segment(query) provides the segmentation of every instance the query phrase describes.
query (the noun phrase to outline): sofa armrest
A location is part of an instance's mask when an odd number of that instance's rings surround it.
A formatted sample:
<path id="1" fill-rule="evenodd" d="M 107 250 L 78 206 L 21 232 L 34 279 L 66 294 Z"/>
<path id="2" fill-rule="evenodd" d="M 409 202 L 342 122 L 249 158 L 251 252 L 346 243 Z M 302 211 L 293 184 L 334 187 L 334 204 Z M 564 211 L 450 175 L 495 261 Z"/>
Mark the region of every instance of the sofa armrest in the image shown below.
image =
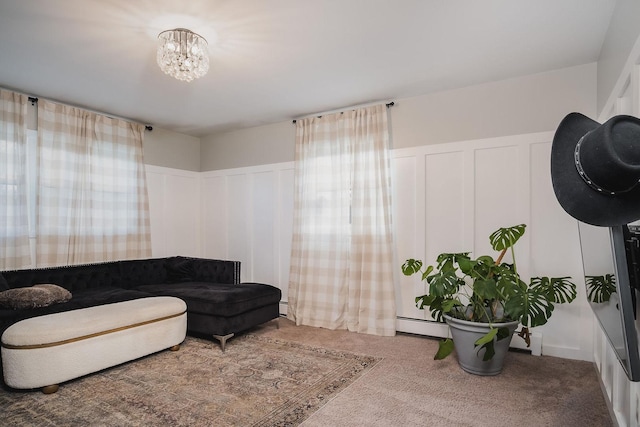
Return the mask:
<path id="1" fill-rule="evenodd" d="M 187 281 L 191 281 L 208 282 L 226 284 L 236 284 L 240 283 L 240 261 L 235 261 L 211 259 L 183 257 L 173 257 L 167 260 L 166 266 L 170 280 L 174 282 Z"/>
<path id="2" fill-rule="evenodd" d="M 220 283 L 236 284 L 240 283 L 240 262 L 238 261 L 202 259 L 193 259 L 193 270 L 197 281 Z"/>

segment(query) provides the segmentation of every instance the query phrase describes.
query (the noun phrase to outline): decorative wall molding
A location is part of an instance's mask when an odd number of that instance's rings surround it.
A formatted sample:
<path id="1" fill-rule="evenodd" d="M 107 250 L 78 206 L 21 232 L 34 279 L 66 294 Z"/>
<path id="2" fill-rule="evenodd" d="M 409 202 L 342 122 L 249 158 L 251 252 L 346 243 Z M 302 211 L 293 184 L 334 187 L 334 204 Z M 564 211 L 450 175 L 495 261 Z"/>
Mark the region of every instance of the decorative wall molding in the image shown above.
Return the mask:
<path id="1" fill-rule="evenodd" d="M 201 256 L 201 207 L 202 201 L 200 189 L 201 183 L 201 176 L 199 172 L 193 172 L 150 165 L 145 165 L 146 171 L 150 213 L 152 248 L 152 255 L 156 257 L 175 256 L 173 255 L 196 256 Z"/>
<path id="2" fill-rule="evenodd" d="M 477 253 L 490 253 L 488 235 L 498 227 L 524 223 L 528 225 L 527 233 L 517 248 L 518 266 L 522 275 L 572 275 L 579 287 L 579 299 L 569 306 L 557 308 L 549 324 L 536 329 L 539 345 L 533 352 L 575 359 L 592 359 L 593 318 L 584 293 L 576 222 L 557 204 L 550 184 L 549 161 L 552 132 L 539 133 L 397 149 L 392 152 L 394 219 L 398 263 L 397 282 L 398 331 L 437 336 L 446 336 L 446 328 L 432 321 L 426 312 L 415 307 L 414 298 L 425 290 L 421 280 L 400 275 L 400 265 L 406 258 L 419 258 L 432 262 L 438 253 L 446 251 L 471 251 Z M 287 162 L 275 164 L 196 173 L 154 167 L 148 168 L 154 249 L 159 255 L 178 254 L 181 247 L 197 256 L 240 260 L 242 264 L 242 280 L 265 282 L 279 286 L 283 292 L 282 310 L 286 310 L 293 206 L 294 163 Z M 170 231 L 175 223 L 179 232 Z"/>

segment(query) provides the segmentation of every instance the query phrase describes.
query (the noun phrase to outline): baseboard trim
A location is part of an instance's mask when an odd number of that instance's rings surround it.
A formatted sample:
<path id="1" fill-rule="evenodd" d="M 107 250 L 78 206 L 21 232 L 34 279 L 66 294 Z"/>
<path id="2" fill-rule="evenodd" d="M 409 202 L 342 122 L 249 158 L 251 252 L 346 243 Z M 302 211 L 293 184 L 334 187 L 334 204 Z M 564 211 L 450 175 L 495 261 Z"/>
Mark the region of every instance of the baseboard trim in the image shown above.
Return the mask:
<path id="1" fill-rule="evenodd" d="M 444 338 L 449 336 L 448 326 L 438 322 L 427 320 L 398 317 L 396 320 L 396 330 L 399 332 L 434 337 Z M 531 333 L 531 346 L 528 348 L 523 339 L 516 335 L 511 340 L 510 347 L 530 352 L 535 356 L 539 356 L 543 354 L 542 341 L 542 333 L 535 331 Z M 586 360 L 578 349 L 556 346 L 551 346 L 545 345 L 544 350 L 545 355 L 577 360 Z M 280 305 L 280 311 L 281 315 L 286 316 L 288 303 L 281 300 Z"/>

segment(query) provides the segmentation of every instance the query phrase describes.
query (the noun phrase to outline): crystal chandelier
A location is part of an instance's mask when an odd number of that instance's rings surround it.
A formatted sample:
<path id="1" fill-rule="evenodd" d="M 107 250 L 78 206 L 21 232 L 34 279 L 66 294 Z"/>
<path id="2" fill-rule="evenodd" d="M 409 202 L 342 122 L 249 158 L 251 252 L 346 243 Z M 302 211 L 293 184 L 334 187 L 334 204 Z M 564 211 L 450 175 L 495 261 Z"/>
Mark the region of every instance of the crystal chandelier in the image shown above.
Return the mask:
<path id="1" fill-rule="evenodd" d="M 163 72 L 179 80 L 185 81 L 189 82 L 206 74 L 209 68 L 209 60 L 207 47 L 207 41 L 199 35 L 189 30 L 181 28 L 164 31 L 158 35 L 159 44 L 157 52 L 157 62 Z"/>

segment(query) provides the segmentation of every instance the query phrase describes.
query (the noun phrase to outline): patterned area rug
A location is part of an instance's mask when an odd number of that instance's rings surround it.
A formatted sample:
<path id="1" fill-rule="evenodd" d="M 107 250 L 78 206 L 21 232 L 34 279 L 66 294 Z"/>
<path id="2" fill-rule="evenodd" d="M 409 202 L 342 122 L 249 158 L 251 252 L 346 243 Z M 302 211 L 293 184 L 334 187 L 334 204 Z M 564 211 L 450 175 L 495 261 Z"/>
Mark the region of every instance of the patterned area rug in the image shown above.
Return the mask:
<path id="1" fill-rule="evenodd" d="M 15 426 L 51 425 L 134 426 L 150 425 L 197 426 L 296 426 L 375 365 L 380 358 L 306 346 L 301 344 L 245 334 L 230 341 L 225 353 L 221 352 L 217 343 L 188 336 L 178 352 L 165 351 L 76 380 L 63 384 L 57 393 L 46 396 L 39 391 L 21 392 L 0 390 L 0 403 L 3 424 Z"/>

